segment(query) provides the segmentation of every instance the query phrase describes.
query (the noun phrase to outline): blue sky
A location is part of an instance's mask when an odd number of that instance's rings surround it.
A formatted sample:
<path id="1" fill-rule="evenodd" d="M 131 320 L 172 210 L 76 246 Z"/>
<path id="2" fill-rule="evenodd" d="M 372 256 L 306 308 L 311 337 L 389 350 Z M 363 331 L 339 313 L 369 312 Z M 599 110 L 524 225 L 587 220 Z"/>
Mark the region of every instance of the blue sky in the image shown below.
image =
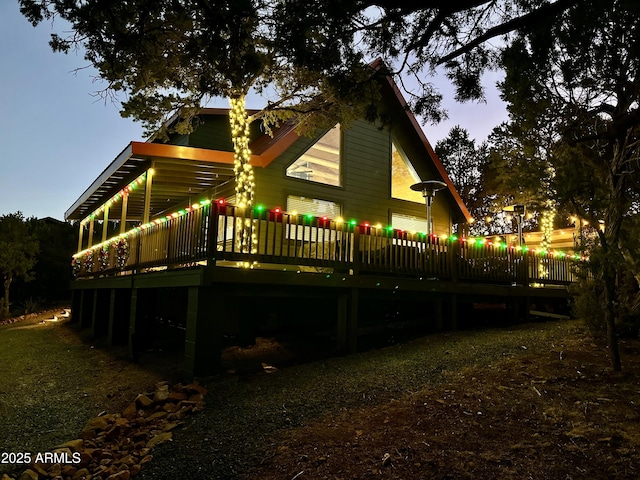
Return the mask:
<path id="1" fill-rule="evenodd" d="M 17 0 L 2 0 L 0 6 L 0 131 L 0 215 L 20 211 L 26 216 L 64 218 L 64 213 L 92 182 L 129 142 L 144 140 L 141 125 L 119 115 L 118 106 L 92 96 L 101 88 L 101 83 L 95 80 L 95 71 L 89 68 L 73 71 L 88 65 L 80 53 L 65 55 L 51 52 L 48 42 L 52 29 L 49 23 L 33 28 L 20 13 Z M 432 145 L 447 135 L 452 126 L 458 124 L 467 129 L 471 137 L 483 141 L 492 128 L 507 118 L 504 107 L 493 88 L 487 89 L 487 104 L 458 104 L 453 101 L 450 87 L 444 80 L 441 84 L 450 119 L 436 126 L 427 125 L 423 127 Z M 491 87 L 499 75 L 491 73 L 484 82 Z M 226 100 L 221 99 L 214 106 L 227 107 Z M 260 108 L 259 101 L 255 100 L 250 108 Z"/>

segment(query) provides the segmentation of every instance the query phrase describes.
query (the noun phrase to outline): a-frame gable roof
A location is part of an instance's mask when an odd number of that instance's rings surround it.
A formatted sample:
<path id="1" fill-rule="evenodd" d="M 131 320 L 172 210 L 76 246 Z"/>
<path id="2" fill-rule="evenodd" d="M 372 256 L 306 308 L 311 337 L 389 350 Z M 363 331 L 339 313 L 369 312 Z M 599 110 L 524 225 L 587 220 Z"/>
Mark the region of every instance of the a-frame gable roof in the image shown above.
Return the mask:
<path id="1" fill-rule="evenodd" d="M 217 181 L 228 181 L 231 177 L 234 158 L 234 152 L 151 142 L 152 138 L 149 142 L 131 142 L 110 164 L 65 213 L 65 220 L 80 220 L 85 218 L 138 176 L 153 162 L 160 164 L 164 162 L 174 165 L 171 169 L 172 175 L 178 175 L 180 180 L 179 185 L 167 178 L 154 183 L 154 190 L 159 189 L 158 198 L 164 197 L 162 201 L 166 204 L 168 197 L 177 203 L 212 188 Z M 401 113 L 402 120 L 400 128 L 407 128 L 415 135 L 425 152 L 426 161 L 430 162 L 447 186 L 447 190 L 462 216 L 468 221 L 472 221 L 472 217 L 455 188 L 441 162 L 434 151 L 396 84 L 390 76 L 385 76 L 386 81 L 382 82 L 382 99 Z M 300 138 L 294 123 L 288 122 L 273 130 L 273 135 L 261 134 L 250 143 L 251 163 L 254 167 L 266 167 Z M 132 197 L 129 203 L 129 218 L 133 220 L 141 215 L 143 198 L 137 195 L 141 198 Z M 203 108 L 201 115 L 228 116 L 228 110 L 217 108 Z M 372 68 L 379 69 L 383 67 L 381 60 L 371 64 Z M 217 180 L 204 181 L 207 175 Z M 182 165 L 178 171 L 175 166 L 176 161 Z M 162 211 L 157 206 L 151 211 Z M 166 183 L 166 192 L 161 188 Z"/>

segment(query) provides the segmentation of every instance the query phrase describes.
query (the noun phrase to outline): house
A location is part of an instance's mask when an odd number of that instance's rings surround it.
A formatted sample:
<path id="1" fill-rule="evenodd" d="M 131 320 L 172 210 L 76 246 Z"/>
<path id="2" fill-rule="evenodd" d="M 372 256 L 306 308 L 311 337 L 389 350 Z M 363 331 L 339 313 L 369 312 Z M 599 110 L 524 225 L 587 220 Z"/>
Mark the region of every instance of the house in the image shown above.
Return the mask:
<path id="1" fill-rule="evenodd" d="M 339 350 L 356 350 L 358 332 L 376 327 L 381 302 L 396 302 L 400 297 L 421 310 L 426 302 L 433 328 L 442 328 L 446 316 L 454 327 L 461 295 L 476 295 L 483 289 L 471 283 L 463 285 L 459 281 L 487 281 L 486 295 L 507 295 L 520 301 L 532 294 L 528 283 L 541 260 L 502 246 L 472 248 L 454 236 L 453 226 L 472 219 L 420 127 L 392 79 L 381 84 L 383 102 L 393 114 L 389 125 L 381 126 L 359 120 L 318 132 L 313 138 L 296 134 L 295 125 L 285 125 L 269 136 L 261 132 L 260 125 L 252 125 L 250 149 L 256 184 L 254 206 L 245 209 L 234 205 L 233 153 L 227 109 L 203 109 L 196 129 L 190 134 L 171 136 L 170 141 L 130 142 L 65 213 L 65 220 L 81 222 L 78 251 L 74 258 L 73 317 L 82 326 L 91 326 L 95 335 L 106 335 L 111 343 L 128 343 L 132 351 L 163 329 L 184 344 L 186 368 L 191 375 L 207 375 L 219 366 L 223 333 L 250 339 L 264 322 L 275 322 L 281 327 L 333 331 Z M 438 180 L 446 186 L 435 195 L 431 213 L 433 235 L 428 237 L 425 199 L 410 186 L 424 180 Z M 569 282 L 569 268 L 561 262 L 548 282 Z"/>

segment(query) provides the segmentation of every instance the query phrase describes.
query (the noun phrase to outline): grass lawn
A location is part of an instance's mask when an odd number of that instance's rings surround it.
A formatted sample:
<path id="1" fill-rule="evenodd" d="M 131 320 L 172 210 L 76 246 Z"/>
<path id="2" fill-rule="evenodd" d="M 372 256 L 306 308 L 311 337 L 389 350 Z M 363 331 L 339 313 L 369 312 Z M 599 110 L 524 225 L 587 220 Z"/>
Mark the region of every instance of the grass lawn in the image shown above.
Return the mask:
<path id="1" fill-rule="evenodd" d="M 595 344 L 578 321 L 556 321 L 501 328 L 430 335 L 401 344 L 352 355 L 284 366 L 270 360 L 279 369 L 273 373 L 232 369 L 204 383 L 208 390 L 206 410 L 188 418 L 174 433 L 173 441 L 155 447 L 154 457 L 135 478 L 150 479 L 242 479 L 469 478 L 479 479 L 640 478 L 640 342 L 626 340 L 622 345 L 624 373 L 610 373 L 605 347 Z M 94 345 L 65 322 L 44 322 L 36 318 L 0 327 L 0 364 L 4 369 L 0 389 L 0 452 L 40 452 L 76 437 L 87 421 L 102 411 L 119 412 L 141 392 L 149 391 L 159 380 L 177 381 L 175 363 L 161 354 L 144 357 L 138 366 L 128 363 L 123 349 L 107 349 Z M 9 471 L 9 465 L 0 465 L 0 472 Z"/>

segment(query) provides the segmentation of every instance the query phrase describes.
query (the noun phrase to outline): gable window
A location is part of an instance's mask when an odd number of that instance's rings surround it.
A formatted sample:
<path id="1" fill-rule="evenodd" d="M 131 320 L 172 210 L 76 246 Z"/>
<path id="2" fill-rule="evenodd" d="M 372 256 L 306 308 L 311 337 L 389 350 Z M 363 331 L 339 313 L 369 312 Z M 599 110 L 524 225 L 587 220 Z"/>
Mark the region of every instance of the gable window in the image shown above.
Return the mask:
<path id="1" fill-rule="evenodd" d="M 341 144 L 340 125 L 338 124 L 324 135 L 301 156 L 286 169 L 286 176 L 334 186 L 341 186 Z"/>
<path id="2" fill-rule="evenodd" d="M 411 164 L 404 154 L 395 146 L 395 140 L 392 144 L 391 173 L 391 197 L 399 199 L 423 204 L 424 202 L 421 192 L 417 192 L 410 189 L 411 185 L 422 181 Z"/>
<path id="3" fill-rule="evenodd" d="M 405 231 L 412 232 L 426 232 L 427 230 L 426 216 L 424 217 L 400 214 L 396 213 L 392 213 L 391 223 L 393 228 Z"/>
<path id="4" fill-rule="evenodd" d="M 304 215 L 311 214 L 317 217 L 321 217 L 325 216 L 331 219 L 335 219 L 341 216 L 341 205 L 330 201 L 323 200 L 299 196 L 289 195 L 287 198 L 287 205 L 286 210 L 290 213 L 296 212 Z"/>

